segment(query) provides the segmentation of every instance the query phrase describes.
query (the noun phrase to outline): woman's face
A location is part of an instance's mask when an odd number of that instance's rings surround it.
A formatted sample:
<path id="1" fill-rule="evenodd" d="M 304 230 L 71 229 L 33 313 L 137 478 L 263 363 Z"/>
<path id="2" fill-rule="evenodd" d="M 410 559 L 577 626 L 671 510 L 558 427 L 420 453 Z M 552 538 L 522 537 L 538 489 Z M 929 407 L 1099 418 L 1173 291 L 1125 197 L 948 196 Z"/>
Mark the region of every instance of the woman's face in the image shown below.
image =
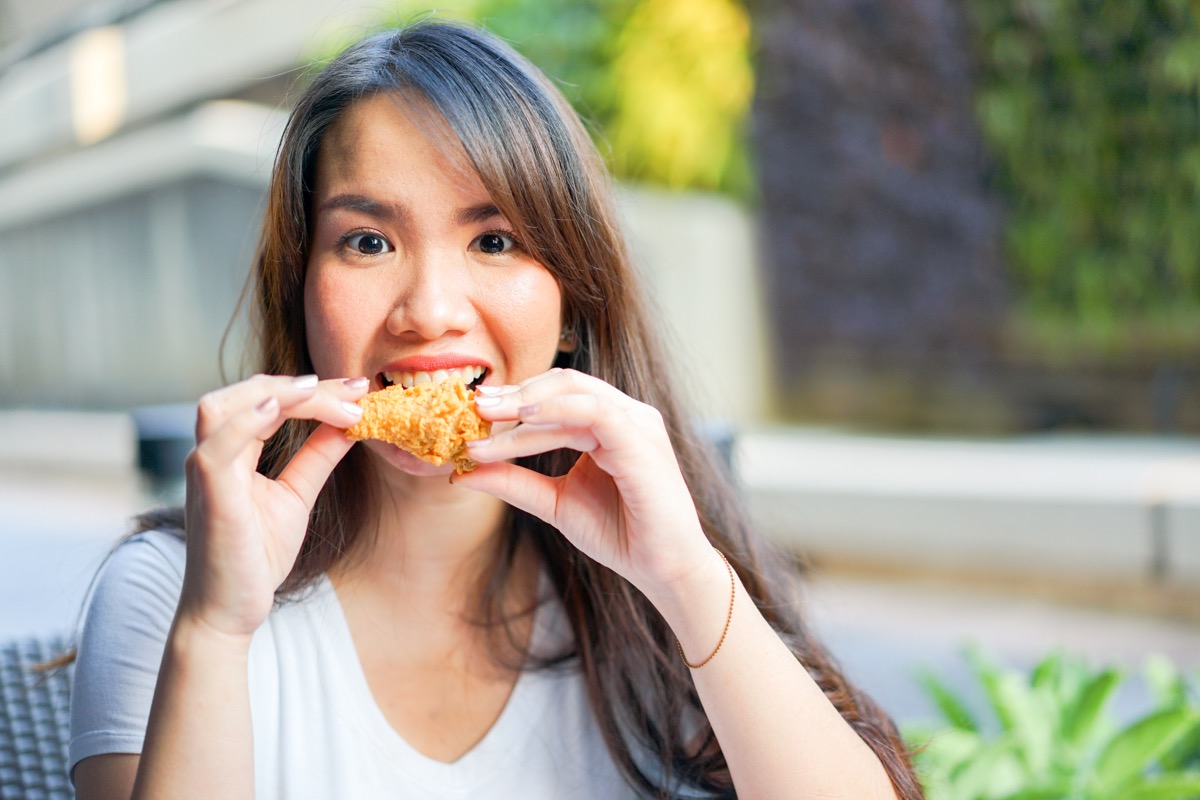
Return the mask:
<path id="1" fill-rule="evenodd" d="M 455 163 L 411 122 L 406 113 L 414 108 L 381 94 L 352 104 L 326 133 L 319 152 L 312 201 L 312 238 L 305 285 L 307 345 L 316 372 L 322 378 L 368 376 L 375 391 L 395 382 L 406 385 L 460 375 L 467 383 L 514 384 L 550 368 L 560 339 L 562 297 L 554 275 L 523 251 L 473 171 Z M 366 446 L 394 466 L 417 476 L 452 472 L 452 466 L 435 467 L 391 445 L 371 440 Z"/>

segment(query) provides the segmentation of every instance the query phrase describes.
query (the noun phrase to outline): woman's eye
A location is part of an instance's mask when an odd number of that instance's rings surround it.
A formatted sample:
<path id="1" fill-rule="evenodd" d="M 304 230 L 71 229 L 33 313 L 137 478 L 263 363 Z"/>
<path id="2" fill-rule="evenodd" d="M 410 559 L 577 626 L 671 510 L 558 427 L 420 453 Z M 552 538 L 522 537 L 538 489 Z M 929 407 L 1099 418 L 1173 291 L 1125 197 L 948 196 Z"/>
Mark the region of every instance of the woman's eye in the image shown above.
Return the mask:
<path id="1" fill-rule="evenodd" d="M 477 237 L 472 244 L 472 248 L 488 254 L 501 254 L 517 248 L 517 243 L 511 235 L 500 232 L 489 232 Z"/>
<path id="2" fill-rule="evenodd" d="M 344 241 L 345 246 L 355 253 L 362 255 L 376 255 L 392 251 L 390 245 L 384 237 L 373 233 L 359 233 L 348 236 Z"/>

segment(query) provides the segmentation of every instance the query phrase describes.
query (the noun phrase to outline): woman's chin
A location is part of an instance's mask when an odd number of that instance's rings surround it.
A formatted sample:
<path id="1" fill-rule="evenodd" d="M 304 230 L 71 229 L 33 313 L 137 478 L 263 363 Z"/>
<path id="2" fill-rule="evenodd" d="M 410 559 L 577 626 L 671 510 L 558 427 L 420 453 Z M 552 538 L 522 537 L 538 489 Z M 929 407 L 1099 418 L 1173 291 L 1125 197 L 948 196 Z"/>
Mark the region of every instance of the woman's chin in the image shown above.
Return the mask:
<path id="1" fill-rule="evenodd" d="M 448 476 L 454 473 L 454 465 L 449 462 L 439 465 L 435 465 L 420 458 L 394 445 L 372 439 L 365 444 L 388 465 L 401 472 L 416 477 L 431 477 Z"/>

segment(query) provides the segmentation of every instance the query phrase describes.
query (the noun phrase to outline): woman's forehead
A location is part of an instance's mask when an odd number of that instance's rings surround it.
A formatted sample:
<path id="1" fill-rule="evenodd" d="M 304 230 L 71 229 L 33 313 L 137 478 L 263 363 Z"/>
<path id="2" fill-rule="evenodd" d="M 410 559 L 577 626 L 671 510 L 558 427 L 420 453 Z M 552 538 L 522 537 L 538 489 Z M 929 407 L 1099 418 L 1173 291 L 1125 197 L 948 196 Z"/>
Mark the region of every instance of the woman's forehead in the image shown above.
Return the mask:
<path id="1" fill-rule="evenodd" d="M 368 184 L 387 179 L 387 175 L 398 170 L 410 174 L 433 172 L 454 183 L 458 190 L 472 194 L 486 193 L 462 145 L 443 117 L 428 101 L 411 99 L 395 92 L 367 97 L 350 104 L 329 127 L 324 136 L 317 155 L 315 191 L 319 194 L 333 188 L 331 184 L 346 181 Z"/>

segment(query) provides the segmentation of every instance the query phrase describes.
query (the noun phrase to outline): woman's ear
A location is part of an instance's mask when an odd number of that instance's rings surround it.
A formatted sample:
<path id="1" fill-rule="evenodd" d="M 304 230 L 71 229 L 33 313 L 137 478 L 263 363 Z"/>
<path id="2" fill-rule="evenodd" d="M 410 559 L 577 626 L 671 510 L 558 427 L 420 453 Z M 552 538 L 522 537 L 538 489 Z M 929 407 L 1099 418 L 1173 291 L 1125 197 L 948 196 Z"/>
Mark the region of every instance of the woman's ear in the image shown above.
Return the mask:
<path id="1" fill-rule="evenodd" d="M 578 339 L 576 332 L 572 327 L 564 326 L 561 332 L 557 350 L 561 353 L 569 353 L 574 351 L 577 347 Z"/>

